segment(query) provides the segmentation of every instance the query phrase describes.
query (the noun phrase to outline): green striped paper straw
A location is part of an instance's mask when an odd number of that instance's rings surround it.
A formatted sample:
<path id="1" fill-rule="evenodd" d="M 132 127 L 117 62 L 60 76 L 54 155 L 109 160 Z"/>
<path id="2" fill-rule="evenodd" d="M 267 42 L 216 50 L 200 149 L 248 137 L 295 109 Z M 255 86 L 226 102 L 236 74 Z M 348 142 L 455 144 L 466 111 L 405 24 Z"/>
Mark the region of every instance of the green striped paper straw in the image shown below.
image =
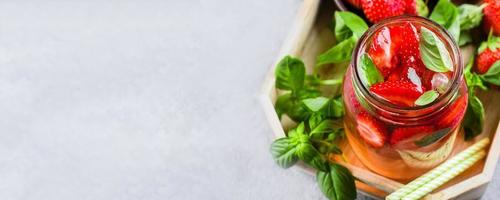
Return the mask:
<path id="1" fill-rule="evenodd" d="M 477 152 L 482 149 L 489 144 L 489 138 L 484 138 L 478 142 L 468 148 L 442 164 L 430 171 L 411 182 L 386 197 L 387 200 L 400 200 L 404 196 L 412 192 L 421 186 L 454 167 L 456 165 Z"/>
<path id="2" fill-rule="evenodd" d="M 432 191 L 436 189 L 456 176 L 464 171 L 469 168 L 479 160 L 483 158 L 486 154 L 484 150 L 477 153 L 468 158 L 440 176 L 437 177 L 411 193 L 408 195 L 402 198 L 402 200 L 417 200 L 421 198 Z"/>

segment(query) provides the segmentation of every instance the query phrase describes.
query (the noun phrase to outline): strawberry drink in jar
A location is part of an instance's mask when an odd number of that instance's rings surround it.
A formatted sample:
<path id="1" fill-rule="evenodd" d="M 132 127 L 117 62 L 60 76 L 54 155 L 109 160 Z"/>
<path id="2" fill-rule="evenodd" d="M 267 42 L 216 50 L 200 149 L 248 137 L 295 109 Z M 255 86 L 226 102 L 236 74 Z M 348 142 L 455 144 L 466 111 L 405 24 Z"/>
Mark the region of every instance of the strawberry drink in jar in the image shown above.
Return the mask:
<path id="1" fill-rule="evenodd" d="M 343 90 L 346 113 L 345 124 L 347 138 L 354 152 L 364 165 L 374 172 L 393 179 L 408 180 L 417 177 L 444 161 L 452 152 L 467 106 L 468 94 L 463 75 L 463 63 L 457 44 L 443 27 L 425 18 L 413 16 L 403 16 L 384 20 L 370 28 L 360 39 L 353 53 L 353 58 L 345 77 Z"/>

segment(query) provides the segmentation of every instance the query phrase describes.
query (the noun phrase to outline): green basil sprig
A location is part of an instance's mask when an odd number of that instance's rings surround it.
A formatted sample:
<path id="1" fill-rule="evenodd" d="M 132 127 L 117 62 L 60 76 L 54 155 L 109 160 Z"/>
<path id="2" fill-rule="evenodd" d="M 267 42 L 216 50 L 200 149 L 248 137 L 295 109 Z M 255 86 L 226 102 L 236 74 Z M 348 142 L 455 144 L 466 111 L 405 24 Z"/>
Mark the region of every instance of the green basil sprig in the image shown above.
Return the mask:
<path id="1" fill-rule="evenodd" d="M 276 163 L 283 168 L 288 168 L 296 163 L 300 160 L 317 170 L 318 170 L 318 180 L 323 179 L 325 175 L 335 178 L 336 189 L 343 188 L 339 191 L 336 191 L 341 199 L 355 199 L 355 193 L 354 177 L 350 174 L 348 170 L 337 164 L 329 162 L 327 154 L 338 154 L 343 153 L 334 143 L 337 138 L 343 137 L 342 124 L 340 121 L 335 121 L 324 119 L 323 115 L 318 114 L 311 117 L 306 123 L 302 122 L 295 128 L 290 130 L 286 137 L 275 140 L 271 146 L 271 153 Z M 320 183 L 320 188 L 329 187 Z M 330 197 L 326 192 L 325 196 Z"/>
<path id="2" fill-rule="evenodd" d="M 279 62 L 275 72 L 276 78 L 276 87 L 285 92 L 278 97 L 275 103 L 275 108 L 279 117 L 285 114 L 298 123 L 297 127 L 289 130 L 286 137 L 275 140 L 272 144 L 270 150 L 274 160 L 280 167 L 287 168 L 300 161 L 317 170 L 318 170 L 318 180 L 326 177 L 330 177 L 330 182 L 334 187 L 326 190 L 330 192 L 324 194 L 331 199 L 346 199 L 348 200 L 356 198 L 356 189 L 354 184 L 354 177 L 350 174 L 348 170 L 328 159 L 330 154 L 342 154 L 341 150 L 337 145 L 337 140 L 344 137 L 342 118 L 344 114 L 342 98 L 339 93 L 329 94 L 330 97 L 323 96 L 319 89 L 323 86 L 336 86 L 342 84 L 342 78 L 322 80 L 319 75 L 314 72 L 310 75 L 306 75 L 304 63 L 299 59 L 290 56 L 286 56 Z M 327 188 L 331 185 L 320 185 L 320 188 Z"/>

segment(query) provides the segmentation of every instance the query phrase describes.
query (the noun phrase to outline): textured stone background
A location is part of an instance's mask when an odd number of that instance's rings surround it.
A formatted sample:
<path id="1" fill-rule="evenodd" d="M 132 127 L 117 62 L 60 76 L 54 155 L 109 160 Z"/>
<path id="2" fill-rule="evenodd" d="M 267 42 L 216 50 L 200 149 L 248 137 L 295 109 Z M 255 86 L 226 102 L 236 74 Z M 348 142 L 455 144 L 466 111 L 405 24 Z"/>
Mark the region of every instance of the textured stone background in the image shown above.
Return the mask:
<path id="1" fill-rule="evenodd" d="M 324 199 L 312 177 L 294 169 L 282 170 L 274 164 L 267 150 L 272 139 L 269 127 L 256 97 L 265 73 L 276 57 L 301 2 L 297 0 L 256 0 L 248 1 L 226 0 L 86 1 L 1 1 L 0 7 L 0 199 L 10 200 L 81 199 L 103 200 L 152 199 Z M 500 181 L 497 177 L 490 186 L 485 199 L 493 199 L 498 196 Z"/>

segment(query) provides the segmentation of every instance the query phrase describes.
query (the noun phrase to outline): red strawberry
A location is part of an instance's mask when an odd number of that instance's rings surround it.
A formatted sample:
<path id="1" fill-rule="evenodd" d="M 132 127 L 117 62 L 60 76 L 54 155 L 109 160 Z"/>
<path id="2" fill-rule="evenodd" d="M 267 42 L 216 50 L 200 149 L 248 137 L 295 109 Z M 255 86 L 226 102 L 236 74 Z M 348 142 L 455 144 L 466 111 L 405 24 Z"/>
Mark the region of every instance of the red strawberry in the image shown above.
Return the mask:
<path id="1" fill-rule="evenodd" d="M 425 135 L 429 133 L 432 133 L 434 129 L 432 126 L 416 126 L 412 127 L 403 127 L 395 128 L 392 133 L 391 137 L 390 142 L 393 145 L 401 141 L 412 137 L 413 136 L 417 136 Z"/>
<path id="2" fill-rule="evenodd" d="M 364 12 L 366 17 L 372 22 L 375 23 L 383 19 L 404 14 L 405 8 L 405 4 L 404 0 L 362 0 L 361 2 L 362 8 Z"/>
<path id="3" fill-rule="evenodd" d="M 375 34 L 373 38 L 373 41 L 368 51 L 368 53 L 372 59 L 374 63 L 382 74 L 385 77 L 390 74 L 393 69 L 397 66 L 398 61 L 396 56 L 396 45 L 392 42 L 391 37 L 391 31 L 388 27 L 384 27 Z"/>
<path id="4" fill-rule="evenodd" d="M 390 76 L 393 76 L 393 81 L 395 75 L 399 79 L 407 80 L 415 84 L 419 89 L 423 90 L 423 88 L 430 88 L 430 79 L 424 79 L 430 70 L 427 70 L 421 59 L 420 54 L 420 49 L 419 45 L 420 39 L 417 27 L 410 23 L 406 23 L 396 28 L 391 29 L 391 35 L 393 35 L 394 40 L 398 48 L 398 55 L 400 62 L 401 60 L 400 67 L 401 69 L 395 74 Z M 429 77 L 432 78 L 432 75 Z"/>
<path id="5" fill-rule="evenodd" d="M 485 3 L 487 3 L 487 5 L 483 10 L 483 15 L 484 13 L 483 20 L 483 26 L 488 33 L 491 29 L 495 35 L 500 36 L 500 22 L 499 24 L 500 18 L 500 1 L 498 0 L 485 0 Z"/>
<path id="6" fill-rule="evenodd" d="M 487 72 L 490 68 L 492 64 L 499 60 L 500 60 L 500 37 L 498 37 L 492 36 L 491 30 L 487 40 L 480 45 L 478 52 L 479 54 L 476 60 L 476 70 L 479 74 L 483 74 Z"/>
<path id="7" fill-rule="evenodd" d="M 437 123 L 437 127 L 440 128 L 445 128 L 449 127 L 452 128 L 456 126 L 462 119 L 465 113 L 467 106 L 467 97 L 466 95 L 462 95 L 445 110 L 444 109 L 443 114 L 441 114 L 439 119 Z"/>
<path id="8" fill-rule="evenodd" d="M 361 0 L 346 0 L 349 4 L 356 8 L 361 8 Z"/>
<path id="9" fill-rule="evenodd" d="M 378 83 L 370 87 L 370 91 L 378 95 L 394 104 L 405 106 L 413 106 L 416 99 L 424 92 L 412 83 L 406 80 L 397 80 L 395 81 L 387 81 L 380 83 Z"/>
<path id="10" fill-rule="evenodd" d="M 409 80 L 405 78 L 404 73 L 407 69 L 406 69 L 402 67 L 397 67 L 397 68 L 393 70 L 387 78 L 386 81 L 392 81 L 405 80 Z"/>
<path id="11" fill-rule="evenodd" d="M 425 88 L 430 88 L 429 86 L 425 86 L 423 83 L 424 79 L 423 81 L 422 75 L 426 73 L 429 70 L 422 70 L 421 68 L 410 66 L 400 66 L 390 74 L 387 80 L 394 80 L 392 81 L 401 80 L 408 81 L 412 83 L 413 83 L 418 91 L 421 92 L 425 91 Z M 429 82 L 430 84 L 430 79 Z"/>
<path id="12" fill-rule="evenodd" d="M 479 74 L 483 74 L 487 72 L 492 65 L 494 63 L 499 60 L 500 60 L 500 52 L 497 48 L 495 51 L 493 51 L 488 48 L 487 48 L 479 54 L 477 58 L 476 66 L 476 70 Z"/>
<path id="13" fill-rule="evenodd" d="M 419 44 L 420 40 L 419 34 L 416 27 L 412 24 L 410 23 L 406 23 L 402 25 L 401 25 L 399 29 L 395 29 L 391 32 L 393 36 L 398 36 L 402 39 L 400 39 L 400 43 L 397 43 L 397 44 L 399 48 L 398 54 L 404 58 L 405 59 L 409 59 L 412 55 L 415 59 L 411 61 L 415 61 L 420 60 Z M 407 60 L 403 60 L 401 61 L 405 61 Z"/>
<path id="14" fill-rule="evenodd" d="M 357 130 L 360 136 L 365 142 L 373 147 L 378 148 L 383 147 L 387 139 L 387 130 L 383 123 L 379 121 L 375 118 L 366 112 L 364 111 L 363 111 L 358 114 L 356 118 L 357 124 Z"/>

